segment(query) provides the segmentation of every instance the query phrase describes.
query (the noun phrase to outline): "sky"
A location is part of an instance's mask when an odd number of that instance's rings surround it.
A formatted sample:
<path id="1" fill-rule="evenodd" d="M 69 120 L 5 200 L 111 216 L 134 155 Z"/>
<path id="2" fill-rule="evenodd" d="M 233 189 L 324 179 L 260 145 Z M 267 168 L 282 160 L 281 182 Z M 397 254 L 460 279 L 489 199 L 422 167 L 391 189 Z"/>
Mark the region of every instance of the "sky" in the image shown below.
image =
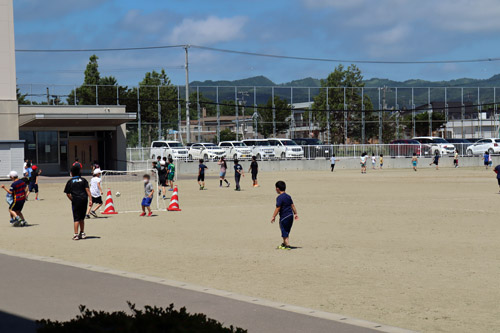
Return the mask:
<path id="1" fill-rule="evenodd" d="M 500 56 L 498 33 L 500 29 L 500 3 L 495 0 L 245 0 L 45 0 L 14 0 L 16 49 L 68 49 L 113 48 L 189 44 L 244 51 L 294 56 L 356 60 L 413 61 L 488 58 Z M 278 83 L 309 77 L 324 78 L 335 68 L 336 63 L 275 59 L 220 53 L 190 48 L 190 80 L 231 80 L 263 75 Z M 165 68 L 173 83 L 182 85 L 185 81 L 183 48 L 158 50 L 115 52 L 98 52 L 101 76 L 114 75 L 120 84 L 132 86 L 140 82 L 145 72 Z M 18 84 L 37 84 L 74 85 L 83 83 L 83 72 L 91 53 L 18 53 L 16 55 Z M 359 64 L 365 78 L 387 78 L 395 80 L 422 79 L 438 81 L 465 77 L 487 78 L 500 72 L 500 61 L 474 64 L 400 65 Z"/>

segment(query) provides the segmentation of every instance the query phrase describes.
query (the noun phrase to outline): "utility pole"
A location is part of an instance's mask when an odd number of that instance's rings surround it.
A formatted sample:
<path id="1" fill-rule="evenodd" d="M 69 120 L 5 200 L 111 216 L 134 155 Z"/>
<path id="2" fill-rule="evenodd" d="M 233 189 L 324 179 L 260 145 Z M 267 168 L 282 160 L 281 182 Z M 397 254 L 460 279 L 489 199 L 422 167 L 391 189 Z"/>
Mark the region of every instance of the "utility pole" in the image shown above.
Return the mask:
<path id="1" fill-rule="evenodd" d="M 190 45 L 185 45 L 184 50 L 185 48 L 185 65 L 186 83 L 186 87 L 185 91 L 186 101 L 186 141 L 187 143 L 191 142 L 191 136 L 190 121 L 189 90 L 189 71 L 188 50 L 190 46 Z"/>

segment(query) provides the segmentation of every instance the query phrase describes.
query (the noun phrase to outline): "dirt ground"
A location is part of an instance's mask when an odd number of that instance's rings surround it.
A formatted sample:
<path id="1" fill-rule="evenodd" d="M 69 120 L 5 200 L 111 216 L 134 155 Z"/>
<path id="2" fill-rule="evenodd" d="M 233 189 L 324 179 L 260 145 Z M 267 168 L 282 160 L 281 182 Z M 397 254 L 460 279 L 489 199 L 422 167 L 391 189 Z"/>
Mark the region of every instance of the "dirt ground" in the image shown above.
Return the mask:
<path id="1" fill-rule="evenodd" d="M 261 188 L 251 188 L 249 176 L 243 179 L 242 193 L 219 187 L 215 177 L 207 178 L 207 190 L 199 191 L 195 179 L 178 181 L 182 212 L 160 212 L 153 218 L 140 218 L 135 212 L 87 221 L 87 234 L 96 238 L 76 242 L 71 240 L 72 230 L 70 203 L 62 192 L 64 184 L 41 182 L 41 202 L 29 201 L 25 207 L 25 216 L 34 227 L 14 228 L 9 226 L 5 203 L 5 222 L 0 225 L 0 248 L 104 266 L 177 280 L 346 315 L 405 328 L 429 332 L 492 332 L 500 328 L 500 287 L 500 251 L 498 210 L 500 198 L 494 173 L 478 168 L 474 169 L 408 170 L 369 170 L 365 176 L 356 171 L 264 173 L 260 175 Z M 281 241 L 278 225 L 269 224 L 276 197 L 274 182 L 280 179 L 285 181 L 301 216 L 291 232 L 291 243 L 299 248 L 291 251 L 276 250 Z"/>

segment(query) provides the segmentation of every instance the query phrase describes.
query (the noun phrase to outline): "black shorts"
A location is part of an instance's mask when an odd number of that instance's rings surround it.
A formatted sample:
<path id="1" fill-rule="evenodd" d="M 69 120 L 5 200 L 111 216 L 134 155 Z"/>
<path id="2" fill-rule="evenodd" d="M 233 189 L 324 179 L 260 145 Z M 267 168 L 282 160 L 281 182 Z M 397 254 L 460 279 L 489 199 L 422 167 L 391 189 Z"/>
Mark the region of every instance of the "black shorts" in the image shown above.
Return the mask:
<path id="1" fill-rule="evenodd" d="M 486 161 L 485 159 L 484 164 L 486 166 L 490 165 L 489 164 L 489 161 Z"/>
<path id="2" fill-rule="evenodd" d="M 10 205 L 9 209 L 13 211 L 18 212 L 22 211 L 22 210 L 24 206 L 25 201 L 23 200 L 24 201 L 14 202 Z"/>
<path id="3" fill-rule="evenodd" d="M 165 178 L 160 178 L 159 182 L 160 184 L 160 186 L 167 186 L 167 179 Z"/>
<path id="4" fill-rule="evenodd" d="M 103 203 L 102 198 L 103 197 L 100 196 L 96 197 L 92 197 L 92 202 L 95 204 L 101 204 Z"/>
<path id="5" fill-rule="evenodd" d="M 72 204 L 73 220 L 74 222 L 78 222 L 84 220 L 86 216 L 86 213 L 88 205 L 88 201 L 86 200 L 80 200 L 76 201 L 73 201 Z"/>
<path id="6" fill-rule="evenodd" d="M 205 176 L 206 175 L 203 174 L 199 175 L 197 180 L 200 181 L 204 182 L 205 180 Z"/>
<path id="7" fill-rule="evenodd" d="M 257 173 L 253 173 L 252 171 L 252 180 L 255 181 L 257 180 Z"/>
<path id="8" fill-rule="evenodd" d="M 498 185 L 500 186 L 500 178 L 497 178 Z"/>
<path id="9" fill-rule="evenodd" d="M 38 193 L 39 189 L 38 188 L 38 184 L 37 184 L 33 182 L 34 183 L 29 183 L 29 192 L 33 192 L 34 191 L 36 193 Z"/>

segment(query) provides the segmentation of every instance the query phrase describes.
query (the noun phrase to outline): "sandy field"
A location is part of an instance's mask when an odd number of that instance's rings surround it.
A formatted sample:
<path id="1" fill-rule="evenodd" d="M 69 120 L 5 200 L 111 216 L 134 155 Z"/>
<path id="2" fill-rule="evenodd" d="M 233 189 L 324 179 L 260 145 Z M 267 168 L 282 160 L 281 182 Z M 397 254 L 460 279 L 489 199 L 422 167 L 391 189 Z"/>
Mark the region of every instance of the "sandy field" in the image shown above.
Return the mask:
<path id="1" fill-rule="evenodd" d="M 140 218 L 135 212 L 87 221 L 87 234 L 95 238 L 83 241 L 72 241 L 72 222 L 70 204 L 62 192 L 64 184 L 41 180 L 41 202 L 29 201 L 25 207 L 25 217 L 34 226 L 26 228 L 13 228 L 8 225 L 6 203 L 4 223 L 0 224 L 0 248 L 92 264 L 177 280 L 346 315 L 399 327 L 429 332 L 497 332 L 500 326 L 500 230 L 498 214 L 500 198 L 494 172 L 472 169 L 423 169 L 415 173 L 411 170 L 368 170 L 368 174 L 362 175 L 357 171 L 264 173 L 260 175 L 261 188 L 252 188 L 249 177 L 243 178 L 243 192 L 218 187 L 218 178 L 207 178 L 207 190 L 199 191 L 195 179 L 181 179 L 178 183 L 182 212 L 160 212 L 152 218 Z M 292 230 L 291 243 L 299 248 L 289 251 L 275 249 L 281 243 L 279 226 L 269 224 L 276 197 L 274 182 L 280 179 L 285 181 L 298 209 L 300 218 Z"/>

